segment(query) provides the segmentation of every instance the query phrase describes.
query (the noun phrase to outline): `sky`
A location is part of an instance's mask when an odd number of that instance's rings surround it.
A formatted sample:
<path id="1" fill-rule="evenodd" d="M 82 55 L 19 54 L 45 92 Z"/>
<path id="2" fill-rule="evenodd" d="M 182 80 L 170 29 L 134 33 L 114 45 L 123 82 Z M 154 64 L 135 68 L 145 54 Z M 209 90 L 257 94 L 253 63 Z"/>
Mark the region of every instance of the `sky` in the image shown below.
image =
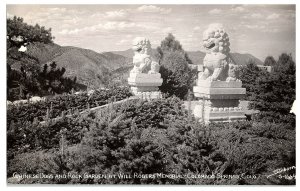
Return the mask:
<path id="1" fill-rule="evenodd" d="M 249 53 L 264 61 L 265 57 L 270 55 L 277 59 L 281 53 L 291 53 L 295 57 L 296 36 L 295 11 L 295 5 L 195 5 L 111 5 L 19 5 L 7 5 L 7 17 L 12 17 L 15 15 L 24 18 L 24 22 L 34 25 L 37 23 L 42 26 L 52 29 L 52 35 L 55 37 L 54 42 L 62 46 L 74 46 L 89 49 L 100 52 L 130 49 L 134 38 L 140 36 L 148 38 L 152 44 L 152 48 L 156 48 L 168 33 L 172 33 L 181 44 L 186 51 L 203 51 L 202 35 L 211 23 L 222 23 L 230 38 L 230 44 L 231 52 L 245 53 Z"/>

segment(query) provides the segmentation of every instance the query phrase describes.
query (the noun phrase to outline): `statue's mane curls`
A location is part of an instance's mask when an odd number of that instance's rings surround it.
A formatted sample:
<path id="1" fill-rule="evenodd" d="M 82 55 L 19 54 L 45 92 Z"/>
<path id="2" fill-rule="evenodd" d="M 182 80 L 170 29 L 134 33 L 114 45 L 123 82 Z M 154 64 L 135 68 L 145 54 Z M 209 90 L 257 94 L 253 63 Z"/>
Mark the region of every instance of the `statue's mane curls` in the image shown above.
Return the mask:
<path id="1" fill-rule="evenodd" d="M 135 51 L 142 50 L 140 49 L 149 48 L 150 50 L 151 46 L 149 39 L 148 39 L 144 37 L 137 37 L 133 40 L 132 45 L 132 49 Z"/>
<path id="2" fill-rule="evenodd" d="M 214 23 L 216 24 L 213 24 L 209 25 L 208 29 L 203 32 L 203 43 L 204 47 L 208 50 L 211 48 L 215 47 L 213 46 L 218 46 L 218 48 L 217 52 L 222 52 L 220 53 L 228 54 L 230 51 L 229 45 L 230 46 L 228 34 L 226 32 L 222 24 Z"/>

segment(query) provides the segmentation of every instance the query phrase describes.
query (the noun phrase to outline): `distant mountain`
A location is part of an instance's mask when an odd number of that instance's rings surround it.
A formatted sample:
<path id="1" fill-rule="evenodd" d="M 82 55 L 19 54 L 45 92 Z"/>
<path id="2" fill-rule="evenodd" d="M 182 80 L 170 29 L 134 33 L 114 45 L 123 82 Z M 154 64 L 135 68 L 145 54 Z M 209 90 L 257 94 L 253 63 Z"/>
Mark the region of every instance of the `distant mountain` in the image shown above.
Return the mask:
<path id="1" fill-rule="evenodd" d="M 192 60 L 193 64 L 201 65 L 203 64 L 203 60 L 205 56 L 205 53 L 204 53 L 200 51 L 187 51 L 187 53 L 190 59 Z"/>
<path id="2" fill-rule="evenodd" d="M 250 60 L 255 61 L 253 62 L 257 64 L 255 65 L 263 65 L 264 63 L 259 59 L 250 54 L 246 54 L 234 53 L 230 53 L 232 57 L 232 58 L 235 62 L 236 64 L 241 65 L 246 65 Z"/>
<path id="3" fill-rule="evenodd" d="M 111 53 L 112 53 L 124 56 L 124 57 L 131 58 L 131 60 L 134 54 L 133 50 L 131 49 L 127 49 L 129 50 L 119 51 L 111 51 Z M 156 49 L 151 50 L 153 51 Z"/>

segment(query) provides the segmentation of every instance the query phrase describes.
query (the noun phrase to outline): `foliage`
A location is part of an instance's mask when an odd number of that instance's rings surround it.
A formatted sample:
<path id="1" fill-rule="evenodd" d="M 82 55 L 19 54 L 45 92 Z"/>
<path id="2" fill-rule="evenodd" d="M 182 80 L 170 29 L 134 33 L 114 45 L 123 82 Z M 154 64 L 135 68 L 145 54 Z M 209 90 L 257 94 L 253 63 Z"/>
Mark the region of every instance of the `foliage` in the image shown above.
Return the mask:
<path id="1" fill-rule="evenodd" d="M 252 100 L 255 92 L 255 84 L 257 79 L 261 76 L 269 75 L 268 74 L 268 72 L 262 70 L 257 67 L 255 63 L 251 60 L 245 65 L 239 67 L 237 72 L 238 78 L 239 79 L 242 81 L 242 87 L 246 88 L 246 99 L 248 100 Z"/>
<path id="2" fill-rule="evenodd" d="M 37 24 L 34 26 L 26 24 L 28 23 L 23 22 L 23 18 L 14 16 L 12 19 L 10 18 L 7 19 L 7 55 L 8 59 L 19 60 L 20 60 L 20 57 L 25 56 L 34 59 L 28 55 L 23 53 L 17 50 L 23 46 L 25 47 L 32 43 L 40 42 L 45 43 L 52 43 L 54 38 L 51 33 L 51 29 L 46 29 L 42 25 L 42 27 Z"/>
<path id="3" fill-rule="evenodd" d="M 287 127 L 287 124 L 280 124 L 245 121 L 243 122 L 236 122 L 225 124 L 209 124 L 212 130 L 211 135 L 216 144 L 217 152 L 221 153 L 225 158 L 225 163 L 222 169 L 222 174 L 233 174 L 242 175 L 249 178 L 236 179 L 235 182 L 230 182 L 236 184 L 294 184 L 295 180 L 288 181 L 278 178 L 278 175 L 267 179 L 267 176 L 273 174 L 273 171 L 280 168 L 295 166 L 295 131 Z M 224 184 L 224 180 L 219 183 Z M 288 172 L 288 174 L 292 173 L 294 172 Z"/>
<path id="4" fill-rule="evenodd" d="M 23 18 L 18 17 L 14 16 L 11 20 L 11 18 L 7 18 L 7 65 L 13 65 L 14 63 L 19 61 L 24 62 L 23 66 L 25 70 L 32 71 L 37 68 L 35 67 L 39 60 L 21 51 L 17 51 L 23 46 L 24 48 L 30 44 L 39 42 L 44 43 L 52 43 L 54 38 L 51 34 L 51 29 L 46 29 L 42 25 L 42 27 L 37 24 L 33 26 L 23 22 Z"/>
<path id="5" fill-rule="evenodd" d="M 61 94 L 65 92 L 71 92 L 72 89 L 77 89 L 76 86 L 76 76 L 73 80 L 69 78 L 62 76 L 65 74 L 66 70 L 63 66 L 60 70 L 60 68 L 57 68 L 57 66 L 55 62 L 53 62 L 48 66 L 46 63 L 41 71 L 39 72 L 38 76 L 39 82 L 41 86 L 41 90 L 46 92 L 41 94 L 47 95 L 47 93 L 56 94 Z"/>
<path id="6" fill-rule="evenodd" d="M 295 99 L 295 88 L 296 88 L 295 84 L 296 82 L 295 63 L 293 60 L 291 55 L 283 54 L 279 58 L 276 65 L 273 70 L 269 75 L 263 75 L 258 78 L 255 83 L 254 88 L 253 100 L 250 104 L 250 107 L 259 110 L 260 112 L 257 117 L 263 119 L 270 121 L 281 122 L 289 122 L 295 125 L 295 114 L 290 114 L 290 110 Z"/>
<path id="7" fill-rule="evenodd" d="M 48 120 L 43 123 L 39 123 L 37 120 L 32 123 L 28 122 L 23 122 L 19 121 L 11 123 L 7 131 L 8 144 L 7 148 L 9 152 L 8 158 L 13 158 L 16 153 L 28 152 L 28 151 L 44 149 L 58 148 L 60 141 L 61 137 L 64 136 L 66 142 L 71 145 L 80 143 L 84 133 L 89 130 L 89 124 L 91 120 L 93 113 L 80 116 L 74 115 L 71 117 L 64 117 L 59 120 Z"/>
<path id="8" fill-rule="evenodd" d="M 7 41 L 8 49 L 9 49 L 13 47 L 19 48 L 22 46 L 26 46 L 27 44 L 36 42 L 51 43 L 53 38 L 51 34 L 51 29 L 46 29 L 42 25 L 42 27 L 37 24 L 35 26 L 27 25 L 29 24 L 23 22 L 23 18 L 18 17 L 14 16 L 12 19 L 8 18 L 7 21 Z"/>
<path id="9" fill-rule="evenodd" d="M 171 33 L 161 42 L 161 46 L 157 48 L 158 53 L 158 58 L 161 66 L 160 71 L 163 79 L 163 83 L 160 87 L 160 90 L 170 96 L 174 95 L 182 99 L 186 97 L 189 89 L 191 89 L 194 79 L 196 72 L 192 72 L 188 65 L 192 63 L 187 54 L 182 48 L 181 44 L 175 38 Z"/>
<path id="10" fill-rule="evenodd" d="M 274 58 L 272 57 L 274 56 L 267 56 L 264 62 L 264 66 L 270 66 L 274 67 L 276 64 L 276 62 Z"/>
<path id="11" fill-rule="evenodd" d="M 7 83 L 8 86 L 7 91 L 7 95 L 8 95 L 7 99 L 11 101 L 26 98 L 30 95 L 43 96 L 51 94 L 60 94 L 66 92 L 70 93 L 72 89 L 77 89 L 76 77 L 73 79 L 63 76 L 66 71 L 65 67 L 58 68 L 54 61 L 48 66 L 46 63 L 43 68 L 44 69 L 27 70 L 21 67 L 21 71 L 16 70 L 8 66 Z M 50 69 L 48 69 L 50 65 Z"/>

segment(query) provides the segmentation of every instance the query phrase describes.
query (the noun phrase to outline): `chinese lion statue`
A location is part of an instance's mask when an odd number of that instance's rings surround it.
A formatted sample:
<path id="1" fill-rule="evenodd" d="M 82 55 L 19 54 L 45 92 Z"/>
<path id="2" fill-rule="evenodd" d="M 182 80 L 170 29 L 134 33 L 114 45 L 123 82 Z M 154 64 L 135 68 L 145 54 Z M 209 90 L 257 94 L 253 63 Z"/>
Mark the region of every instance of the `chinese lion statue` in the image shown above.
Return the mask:
<path id="1" fill-rule="evenodd" d="M 217 81 L 217 80 L 224 81 L 233 81 L 237 80 L 235 76 L 235 66 L 229 56 L 230 48 L 229 49 L 230 44 L 228 35 L 221 24 L 211 24 L 208 29 L 204 31 L 203 36 L 203 45 L 205 49 L 206 55 L 204 58 L 203 65 L 204 70 L 199 75 L 198 80 L 202 80 Z"/>
<path id="2" fill-rule="evenodd" d="M 150 41 L 147 39 L 143 37 L 138 37 L 133 40 L 133 46 L 132 48 L 134 52 L 133 61 L 134 67 L 131 71 L 131 73 L 143 73 L 154 74 L 159 72 L 159 68 L 160 68 L 159 64 L 157 62 L 153 61 L 150 55 L 151 47 Z"/>

